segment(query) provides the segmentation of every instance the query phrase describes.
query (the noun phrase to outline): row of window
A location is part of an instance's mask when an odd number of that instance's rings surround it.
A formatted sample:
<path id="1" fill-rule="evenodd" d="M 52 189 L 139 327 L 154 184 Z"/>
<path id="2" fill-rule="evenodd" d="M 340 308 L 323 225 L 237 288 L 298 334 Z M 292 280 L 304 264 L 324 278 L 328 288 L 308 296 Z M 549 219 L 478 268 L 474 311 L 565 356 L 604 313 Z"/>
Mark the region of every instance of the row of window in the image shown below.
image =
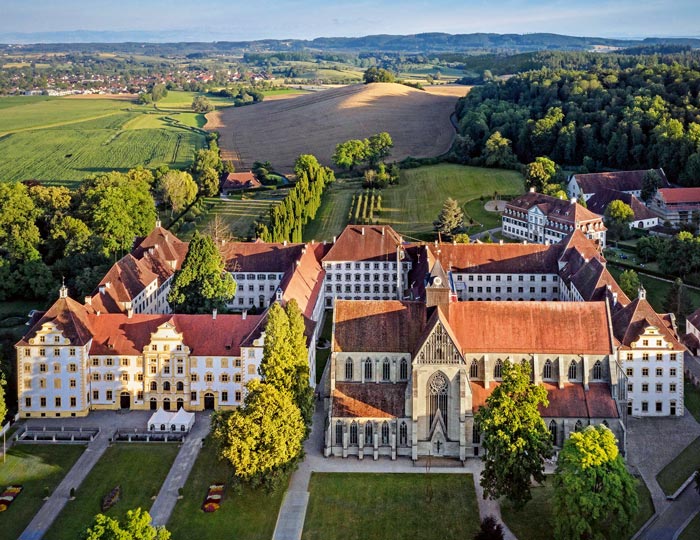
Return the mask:
<path id="1" fill-rule="evenodd" d="M 492 287 L 488 286 L 484 287 L 480 286 L 475 287 L 473 286 L 468 286 L 468 293 L 480 293 L 484 292 L 488 294 L 492 292 Z M 541 294 L 547 294 L 550 290 L 546 287 L 541 287 Z M 536 287 L 529 287 L 529 293 L 534 294 L 536 293 Z M 506 289 L 506 293 L 513 293 L 513 287 L 509 286 Z M 501 293 L 502 287 L 494 287 L 495 293 Z M 524 293 L 524 287 L 520 286 L 517 291 L 519 293 Z M 558 293 L 558 287 L 553 287 L 551 291 L 553 293 Z"/>
<path id="2" fill-rule="evenodd" d="M 101 392 L 98 390 L 92 390 L 92 401 L 100 401 Z M 107 390 L 104 395 L 106 401 L 110 401 L 114 399 L 114 392 L 111 390 Z M 63 406 L 62 398 L 58 396 L 54 398 L 54 404 L 55 408 L 59 408 Z M 47 398 L 44 396 L 39 396 L 39 406 L 43 408 L 47 407 Z M 242 391 L 234 391 L 234 402 L 240 402 L 242 398 Z M 30 409 L 32 406 L 32 397 L 24 397 L 25 408 Z M 226 390 L 221 393 L 221 402 L 229 402 L 229 394 Z M 73 408 L 77 407 L 77 397 L 71 396 L 69 399 L 70 407 Z M 164 398 L 163 403 L 164 410 L 170 410 L 170 404 L 171 402 L 169 398 Z M 136 399 L 143 402 L 144 396 L 143 391 L 138 391 Z M 197 392 L 191 392 L 190 397 L 191 401 L 198 401 Z M 181 408 L 184 402 L 183 398 L 177 398 L 177 409 Z M 157 402 L 156 398 L 151 398 L 150 402 Z"/>
<path id="3" fill-rule="evenodd" d="M 374 364 L 372 360 L 368 358 L 362 362 L 363 366 L 364 378 L 366 380 L 372 380 L 374 377 Z M 391 361 L 386 357 L 382 362 L 382 381 L 385 382 L 390 381 L 391 373 Z M 345 364 L 345 379 L 349 381 L 354 380 L 354 363 L 352 359 L 348 358 Z M 405 359 L 401 359 L 399 363 L 399 380 L 408 380 L 408 361 Z"/>
<path id="4" fill-rule="evenodd" d="M 39 399 L 39 406 L 43 408 L 47 407 L 47 398 L 42 395 Z M 54 404 L 57 409 L 58 408 L 62 407 L 62 397 L 54 397 Z M 69 399 L 70 407 L 73 408 L 77 407 L 77 397 L 71 396 Z M 32 397 L 25 397 L 25 408 L 32 408 Z"/>
<path id="5" fill-rule="evenodd" d="M 353 269 L 353 263 L 356 270 L 362 269 L 364 264 L 364 270 L 374 269 L 377 270 L 381 269 L 388 270 L 396 270 L 396 263 L 394 262 L 391 263 L 387 262 L 381 263 L 377 262 L 371 263 L 367 262 L 363 263 L 356 262 L 356 263 L 345 262 L 347 263 L 334 263 L 334 265 L 327 264 L 327 268 L 334 268 L 337 270 L 344 268 L 347 270 Z"/>
<path id="6" fill-rule="evenodd" d="M 365 274 L 363 275 L 358 273 L 354 274 L 349 274 L 344 274 L 345 281 L 368 281 L 372 280 L 376 282 L 382 280 L 387 282 L 393 279 L 393 274 L 388 273 L 380 276 L 380 274 Z M 334 274 L 327 274 L 327 281 L 343 281 L 343 274 L 337 274 L 334 279 Z"/>
<path id="7" fill-rule="evenodd" d="M 635 372 L 633 367 L 627 367 L 626 370 L 626 375 L 629 377 L 633 377 Z M 660 367 L 655 369 L 655 375 L 658 377 L 662 377 L 664 374 L 664 369 Z M 669 377 L 677 377 L 677 368 L 669 368 Z M 649 368 L 645 368 L 641 368 L 641 374 L 644 378 L 649 376 Z"/>
<path id="8" fill-rule="evenodd" d="M 669 405 L 669 414 L 675 417 L 677 408 L 676 401 L 672 400 Z M 663 401 L 655 401 L 655 412 L 659 413 L 663 412 Z M 649 412 L 649 401 L 641 401 L 641 412 Z M 633 414 L 633 401 L 629 401 L 627 408 L 627 414 L 629 415 Z"/>
<path id="9" fill-rule="evenodd" d="M 469 274 L 467 276 L 467 281 L 492 281 L 492 276 L 494 281 L 501 281 L 501 275 L 497 274 L 493 276 L 489 274 L 475 274 L 477 275 Z M 545 274 L 540 274 L 540 281 L 544 282 L 548 281 L 548 276 Z M 525 281 L 525 275 L 521 274 L 517 276 L 519 282 Z M 536 275 L 531 275 L 528 276 L 530 282 L 536 281 Z M 513 281 L 513 275 L 506 275 L 505 281 Z M 558 276 L 552 274 L 551 281 L 556 282 L 558 281 Z M 457 281 L 463 281 L 463 274 L 457 274 Z"/>
<path id="10" fill-rule="evenodd" d="M 343 293 L 341 292 L 349 293 L 379 293 L 381 292 L 385 294 L 395 293 L 397 288 L 395 284 L 391 285 L 382 285 L 380 291 L 380 285 L 354 285 L 354 290 L 352 285 L 335 285 L 335 293 Z M 325 287 L 326 292 L 330 293 L 334 292 L 333 286 L 328 283 Z"/>
<path id="11" fill-rule="evenodd" d="M 232 275 L 236 281 L 255 280 L 281 280 L 284 274 L 251 274 L 237 273 Z"/>
<path id="12" fill-rule="evenodd" d="M 38 356 L 47 356 L 47 349 L 44 347 L 40 347 L 38 350 Z M 63 349 L 58 348 L 51 349 L 53 356 L 60 356 Z M 24 357 L 31 357 L 31 348 L 24 348 Z M 68 348 L 69 356 L 76 356 L 76 348 Z"/>
<path id="13" fill-rule="evenodd" d="M 661 339 L 655 339 L 655 345 L 651 344 L 652 340 L 646 339 L 642 339 L 642 346 L 646 347 L 653 346 L 660 347 L 664 347 L 664 341 Z M 627 360 L 633 360 L 634 356 L 632 352 L 627 352 Z M 658 360 L 662 360 L 662 354 L 657 352 L 656 359 Z M 671 353 L 671 359 L 674 360 L 676 359 L 676 353 Z M 650 359 L 648 353 L 646 353 L 646 360 Z"/>
<path id="14" fill-rule="evenodd" d="M 601 361 L 598 360 L 593 364 L 592 380 L 603 380 L 603 369 Z M 571 380 L 577 380 L 579 377 L 579 368 L 576 361 L 572 360 L 569 365 L 568 372 L 568 378 Z M 551 360 L 547 359 L 543 366 L 543 379 L 553 379 L 553 364 Z M 471 379 L 476 379 L 480 377 L 479 363 L 474 358 L 470 366 L 470 371 L 469 375 Z M 502 370 L 503 364 L 500 358 L 494 363 L 493 377 L 497 379 L 502 377 Z M 524 358 L 521 362 L 528 362 Z"/>
<path id="15" fill-rule="evenodd" d="M 374 434 L 378 433 L 378 440 L 379 444 L 385 446 L 390 444 L 390 427 L 388 422 L 383 422 L 378 430 L 374 422 L 370 421 L 366 422 L 363 428 L 360 428 L 358 422 L 352 421 L 349 427 L 349 446 L 356 446 L 359 444 L 358 439 L 359 428 L 364 430 L 364 446 L 373 446 Z M 399 438 L 398 445 L 403 446 L 408 446 L 408 428 L 406 422 L 402 421 L 399 426 Z M 341 446 L 343 443 L 344 425 L 342 421 L 338 420 L 335 427 L 335 444 Z"/>
<path id="16" fill-rule="evenodd" d="M 28 390 L 32 388 L 32 378 L 26 378 L 23 382 L 24 389 Z M 62 379 L 58 378 L 53 380 L 53 385 L 54 389 L 62 389 Z M 47 380 L 43 378 L 39 378 L 39 388 L 43 389 L 47 388 Z M 74 389 L 77 385 L 76 379 L 69 379 L 69 387 Z"/>
<path id="17" fill-rule="evenodd" d="M 25 373 L 30 373 L 32 369 L 32 363 L 25 361 L 23 369 Z M 44 363 L 39 363 L 39 370 L 42 374 L 48 372 L 48 364 Z M 61 365 L 62 364 L 58 363 L 53 364 L 53 369 L 54 373 L 61 373 Z M 72 363 L 67 366 L 69 372 L 77 372 L 77 364 Z"/>
<path id="18" fill-rule="evenodd" d="M 663 389 L 664 387 L 663 383 L 655 383 L 655 389 L 656 393 L 663 393 Z M 669 383 L 669 393 L 677 393 L 677 383 Z M 641 390 L 643 394 L 649 392 L 649 383 L 641 383 Z M 629 382 L 628 387 L 628 392 L 634 392 L 634 384 Z"/>

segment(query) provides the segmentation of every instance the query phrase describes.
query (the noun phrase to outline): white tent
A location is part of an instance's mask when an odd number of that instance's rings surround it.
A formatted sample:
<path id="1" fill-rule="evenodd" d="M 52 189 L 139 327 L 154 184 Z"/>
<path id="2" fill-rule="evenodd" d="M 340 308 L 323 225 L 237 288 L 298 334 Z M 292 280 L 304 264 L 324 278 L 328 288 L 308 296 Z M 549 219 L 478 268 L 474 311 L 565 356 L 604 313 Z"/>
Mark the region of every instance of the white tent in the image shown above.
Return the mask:
<path id="1" fill-rule="evenodd" d="M 188 432 L 193 426 L 195 419 L 195 414 L 187 412 L 182 408 L 175 412 L 169 412 L 159 408 L 151 417 L 148 422 L 148 430 L 155 432 Z"/>

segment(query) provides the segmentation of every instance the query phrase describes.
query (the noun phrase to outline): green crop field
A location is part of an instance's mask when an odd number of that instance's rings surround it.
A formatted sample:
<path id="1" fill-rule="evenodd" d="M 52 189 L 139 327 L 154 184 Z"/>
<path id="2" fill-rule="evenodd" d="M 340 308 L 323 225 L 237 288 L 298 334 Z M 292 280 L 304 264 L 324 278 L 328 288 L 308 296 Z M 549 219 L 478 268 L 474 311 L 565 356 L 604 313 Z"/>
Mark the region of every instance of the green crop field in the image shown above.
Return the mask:
<path id="1" fill-rule="evenodd" d="M 378 224 L 389 224 L 402 234 L 422 240 L 432 240 L 434 236 L 432 223 L 438 216 L 446 197 L 453 197 L 466 210 L 465 219 L 474 218 L 475 226 L 468 232 L 477 232 L 483 223 L 484 229 L 500 226 L 500 214 L 484 212 L 480 196 L 489 201 L 496 190 L 500 196 L 514 196 L 524 191 L 523 177 L 515 171 L 462 166 L 453 164 L 441 164 L 402 171 L 399 184 L 382 190 L 381 211 L 375 219 Z M 330 186 L 324 196 L 322 205 L 315 220 L 305 227 L 304 239 L 329 240 L 340 233 L 347 223 L 353 195 L 359 194 L 361 187 L 361 180 L 339 180 Z"/>
<path id="2" fill-rule="evenodd" d="M 185 110 L 164 112 L 123 99 L 93 98 L 46 98 L 41 96 L 0 98 L 0 181 L 42 180 L 49 184 L 71 185 L 93 174 L 115 170 L 124 171 L 137 166 L 152 168 L 165 165 L 175 168 L 184 168 L 191 164 L 194 151 L 205 146 L 205 135 L 201 129 L 206 122 L 205 116 Z M 168 97 L 174 104 L 191 103 L 193 93 L 171 92 Z"/>

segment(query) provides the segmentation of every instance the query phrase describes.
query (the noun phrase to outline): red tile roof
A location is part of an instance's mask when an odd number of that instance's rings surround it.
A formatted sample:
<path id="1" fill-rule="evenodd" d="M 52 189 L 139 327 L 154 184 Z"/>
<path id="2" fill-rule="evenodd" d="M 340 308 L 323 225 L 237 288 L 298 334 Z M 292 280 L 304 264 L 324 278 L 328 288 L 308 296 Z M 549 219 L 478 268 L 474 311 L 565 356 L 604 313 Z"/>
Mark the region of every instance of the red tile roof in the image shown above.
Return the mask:
<path id="1" fill-rule="evenodd" d="M 443 268 L 456 273 L 558 273 L 557 260 L 561 252 L 561 248 L 557 246 L 550 246 L 539 244 L 459 244 L 442 243 L 438 244 L 429 244 L 428 248 L 432 256 L 439 259 Z"/>
<path id="2" fill-rule="evenodd" d="M 259 241 L 254 242 L 228 242 L 218 247 L 226 263 L 226 269 L 230 272 L 283 273 L 289 270 L 300 257 L 305 244 L 266 243 Z"/>
<path id="3" fill-rule="evenodd" d="M 634 213 L 633 221 L 658 218 L 641 200 L 632 194 L 610 189 L 601 189 L 594 194 L 587 202 L 587 208 L 593 212 L 602 216 L 610 202 L 615 200 L 619 200 L 630 206 Z"/>
<path id="4" fill-rule="evenodd" d="M 373 226 L 369 225 L 361 226 L 347 226 L 337 239 L 328 253 L 324 258 L 322 262 L 343 261 L 396 261 L 397 247 L 402 245 L 402 240 L 399 234 L 389 226 Z"/>
<path id="5" fill-rule="evenodd" d="M 638 340 L 648 326 L 652 326 L 656 327 L 667 341 L 673 344 L 674 348 L 682 350 L 683 346 L 680 342 L 678 337 L 672 328 L 671 321 L 664 315 L 657 314 L 646 299 L 641 299 L 637 298 L 628 305 L 614 314 L 612 319 L 613 329 L 616 338 L 624 348 L 630 348 L 632 343 Z"/>
<path id="6" fill-rule="evenodd" d="M 393 352 L 405 352 L 412 351 L 424 327 L 426 320 L 425 304 L 421 302 L 336 300 L 334 312 L 333 352 L 370 352 L 374 351 Z"/>
<path id="7" fill-rule="evenodd" d="M 603 301 L 609 296 L 609 292 L 616 293 L 618 302 L 624 305 L 630 304 L 630 300 L 614 279 L 605 266 L 606 265 L 597 258 L 581 265 L 580 269 L 569 279 L 574 285 L 585 301 Z"/>
<path id="8" fill-rule="evenodd" d="M 696 203 L 700 202 L 700 187 L 692 187 L 690 188 L 663 188 L 658 190 L 658 193 L 667 204 L 690 203 Z"/>
<path id="9" fill-rule="evenodd" d="M 337 382 L 332 398 L 332 416 L 343 418 L 399 418 L 405 416 L 406 383 L 385 384 L 375 383 L 357 383 Z"/>
<path id="10" fill-rule="evenodd" d="M 603 221 L 600 216 L 592 212 L 576 202 L 565 200 L 535 192 L 528 192 L 510 201 L 506 204 L 506 210 L 510 209 L 522 212 L 527 212 L 536 205 L 548 219 L 557 222 L 569 224 L 573 226 L 583 222 L 596 221 Z"/>
<path id="11" fill-rule="evenodd" d="M 616 404 L 611 394 L 610 387 L 607 383 L 591 383 L 587 392 L 581 383 L 566 383 L 561 390 L 556 384 L 542 383 L 548 392 L 549 407 L 540 407 L 540 414 L 546 418 L 578 418 L 582 419 L 589 418 L 618 418 L 619 416 Z M 485 404 L 487 399 L 500 383 L 491 383 L 489 389 L 484 388 L 483 382 L 469 381 L 472 392 L 472 406 L 474 413 Z"/>
<path id="12" fill-rule="evenodd" d="M 262 187 L 262 185 L 253 174 L 251 171 L 243 171 L 245 172 L 232 173 L 228 173 L 223 179 L 221 183 L 221 190 L 224 191 L 245 189 Z"/>
<path id="13" fill-rule="evenodd" d="M 643 184 L 643 179 L 648 170 L 636 170 L 634 171 L 625 171 L 579 174 L 575 174 L 575 180 L 584 193 L 591 194 L 599 191 L 603 189 L 612 189 L 620 191 L 641 191 Z M 670 186 L 664 173 L 663 169 L 655 169 L 661 179 L 663 186 Z"/>
<path id="14" fill-rule="evenodd" d="M 175 262 L 173 270 L 179 269 L 185 257 L 188 250 L 188 243 L 182 241 L 169 231 L 161 227 L 155 227 L 153 231 L 147 236 L 137 242 L 132 253 L 137 259 L 142 258 L 147 252 L 157 253 L 165 260 L 169 262 Z"/>
<path id="15" fill-rule="evenodd" d="M 447 318 L 464 352 L 542 353 L 559 354 L 566 353 L 589 354 L 613 354 L 612 341 L 605 302 L 539 302 L 453 302 L 448 305 Z"/>
<path id="16" fill-rule="evenodd" d="M 693 313 L 686 317 L 686 322 L 692 324 L 695 328 L 700 329 L 700 309 L 696 309 Z"/>
<path id="17" fill-rule="evenodd" d="M 29 344 L 29 339 L 36 336 L 37 331 L 41 329 L 42 325 L 49 322 L 54 324 L 71 343 L 79 346 L 83 346 L 89 342 L 92 336 L 91 335 L 87 309 L 83 305 L 68 297 L 60 297 L 36 322 L 17 344 L 21 346 Z"/>
<path id="18" fill-rule="evenodd" d="M 302 312 L 307 319 L 311 319 L 320 294 L 322 290 L 325 271 L 322 267 L 320 261 L 325 252 L 325 245 L 316 243 L 312 243 L 305 246 L 301 253 L 299 258 L 287 272 L 279 286 L 284 292 L 282 298 L 285 303 L 292 299 L 296 300 Z"/>

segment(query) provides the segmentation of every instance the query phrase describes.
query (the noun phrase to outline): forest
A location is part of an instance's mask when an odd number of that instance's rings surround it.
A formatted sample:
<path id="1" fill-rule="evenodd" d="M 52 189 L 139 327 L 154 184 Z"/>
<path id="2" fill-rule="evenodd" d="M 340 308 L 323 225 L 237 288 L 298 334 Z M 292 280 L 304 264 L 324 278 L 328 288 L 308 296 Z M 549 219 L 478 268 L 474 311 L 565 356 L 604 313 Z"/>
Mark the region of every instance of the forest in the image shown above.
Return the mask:
<path id="1" fill-rule="evenodd" d="M 582 170 L 593 171 L 605 168 L 636 169 L 663 168 L 670 180 L 685 186 L 700 186 L 700 61 L 694 60 L 684 65 L 677 63 L 586 71 L 552 69 L 546 68 L 517 75 L 505 80 L 495 80 L 474 89 L 456 105 L 460 134 L 455 149 L 456 161 L 482 164 L 489 161 L 489 149 L 497 140 L 505 156 L 509 156 L 508 145 L 520 163 L 529 163 L 539 156 L 547 156 L 563 166 L 582 166 Z M 490 165 L 500 165 L 491 160 Z"/>

